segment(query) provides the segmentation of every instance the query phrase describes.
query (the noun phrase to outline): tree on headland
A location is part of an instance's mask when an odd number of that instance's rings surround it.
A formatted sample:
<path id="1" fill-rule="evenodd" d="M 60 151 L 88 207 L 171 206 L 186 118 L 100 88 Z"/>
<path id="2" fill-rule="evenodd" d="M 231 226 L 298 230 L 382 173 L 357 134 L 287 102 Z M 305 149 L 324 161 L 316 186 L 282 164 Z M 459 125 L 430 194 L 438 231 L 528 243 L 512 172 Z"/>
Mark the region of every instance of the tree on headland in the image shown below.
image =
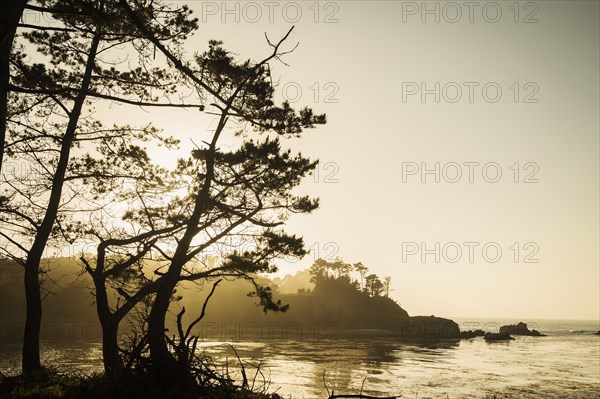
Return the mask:
<path id="1" fill-rule="evenodd" d="M 311 276 L 311 281 L 317 285 L 315 290 L 324 289 L 324 285 L 330 288 L 333 286 L 347 286 L 353 289 L 364 293 L 372 297 L 380 297 L 383 293 L 385 297 L 389 297 L 391 277 L 384 277 L 383 283 L 376 274 L 370 274 L 366 276 L 368 268 L 361 263 L 350 264 L 345 263 L 342 259 L 338 258 L 333 261 L 327 261 L 323 259 L 317 259 L 309 269 Z M 350 270 L 357 272 L 361 282 L 350 277 Z"/>
<path id="2" fill-rule="evenodd" d="M 365 282 L 365 287 L 366 291 L 370 296 L 375 297 L 379 297 L 383 291 L 384 285 L 376 274 L 371 274 L 366 277 Z"/>
<path id="3" fill-rule="evenodd" d="M 388 297 L 389 299 L 389 295 L 391 288 L 390 289 L 391 280 L 391 276 L 385 276 L 383 280 L 383 290 L 385 297 Z"/>
<path id="4" fill-rule="evenodd" d="M 363 290 L 364 288 L 364 282 L 368 268 L 361 263 L 362 262 L 357 262 L 352 265 L 354 270 L 355 271 L 359 274 L 360 278 L 360 289 Z"/>

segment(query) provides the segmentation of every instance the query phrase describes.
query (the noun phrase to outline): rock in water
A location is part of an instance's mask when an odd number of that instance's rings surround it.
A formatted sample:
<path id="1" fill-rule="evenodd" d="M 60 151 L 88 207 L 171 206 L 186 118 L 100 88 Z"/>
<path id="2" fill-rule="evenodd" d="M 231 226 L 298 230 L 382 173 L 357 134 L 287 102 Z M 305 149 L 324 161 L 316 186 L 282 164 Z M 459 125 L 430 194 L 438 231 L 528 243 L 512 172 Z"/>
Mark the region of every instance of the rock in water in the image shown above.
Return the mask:
<path id="1" fill-rule="evenodd" d="M 461 331 L 460 334 L 460 338 L 463 339 L 467 339 L 481 336 L 482 337 L 486 336 L 484 331 L 480 329 L 477 329 L 473 331 L 472 330 L 466 331 Z"/>
<path id="2" fill-rule="evenodd" d="M 545 336 L 545 335 L 536 330 L 530 331 L 526 323 L 521 322 L 511 325 L 507 325 L 500 327 L 500 333 L 505 333 L 511 335 L 515 335 L 538 336 Z"/>
<path id="3" fill-rule="evenodd" d="M 514 338 L 510 336 L 511 335 L 505 332 L 495 333 L 489 333 L 489 332 L 485 334 L 484 339 L 490 341 L 515 340 L 514 339 Z"/>
<path id="4" fill-rule="evenodd" d="M 400 339 L 407 341 L 432 342 L 449 339 L 456 339 L 460 337 L 460 330 L 458 324 L 452 320 L 433 316 L 412 316 L 402 321 L 396 331 L 400 333 Z"/>

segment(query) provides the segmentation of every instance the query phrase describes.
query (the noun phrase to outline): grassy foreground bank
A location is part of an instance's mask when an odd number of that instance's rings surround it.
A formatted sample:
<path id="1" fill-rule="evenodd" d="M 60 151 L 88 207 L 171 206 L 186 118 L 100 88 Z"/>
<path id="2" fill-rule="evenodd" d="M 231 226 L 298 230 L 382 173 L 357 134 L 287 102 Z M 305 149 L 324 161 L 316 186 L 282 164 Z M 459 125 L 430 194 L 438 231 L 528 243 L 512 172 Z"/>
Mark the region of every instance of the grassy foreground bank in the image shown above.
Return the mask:
<path id="1" fill-rule="evenodd" d="M 201 386 L 167 386 L 159 384 L 152 378 L 147 375 L 125 372 L 115 376 L 106 376 L 102 374 L 74 376 L 61 373 L 51 370 L 47 370 L 35 376 L 0 376 L 0 398 L 13 399 L 103 399 L 107 398 L 152 399 L 174 398 L 189 399 L 222 399 L 226 398 L 239 399 L 282 399 L 278 394 L 268 394 L 241 387 L 232 383 L 222 383 L 217 385 Z"/>

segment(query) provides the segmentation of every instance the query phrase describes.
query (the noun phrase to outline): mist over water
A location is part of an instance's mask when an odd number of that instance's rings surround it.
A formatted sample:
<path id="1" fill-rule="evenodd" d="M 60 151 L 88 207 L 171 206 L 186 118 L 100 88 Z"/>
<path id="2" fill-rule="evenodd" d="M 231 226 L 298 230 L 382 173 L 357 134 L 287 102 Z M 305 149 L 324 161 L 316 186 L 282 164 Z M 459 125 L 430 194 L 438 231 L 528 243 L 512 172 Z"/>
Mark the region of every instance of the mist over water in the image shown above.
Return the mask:
<path id="1" fill-rule="evenodd" d="M 458 398 L 483 398 L 486 394 L 501 393 L 503 397 L 588 398 L 600 396 L 600 336 L 594 335 L 600 328 L 599 321 L 543 320 L 527 320 L 528 325 L 548 335 L 544 337 L 515 336 L 515 341 L 489 343 L 480 338 L 424 345 L 402 343 L 391 337 L 372 335 L 350 338 L 346 337 L 305 335 L 300 339 L 277 337 L 253 341 L 232 339 L 228 341 L 203 340 L 201 348 L 223 370 L 228 370 L 233 377 L 241 379 L 237 354 L 245 365 L 248 377 L 258 387 L 266 384 L 270 392 L 276 391 L 284 397 L 303 398 L 325 398 L 333 390 L 338 394 L 401 395 L 405 397 Z M 101 372 L 102 368 L 100 343 L 78 341 L 68 345 L 46 342 L 43 347 L 44 363 L 65 371 L 81 373 Z M 0 370 L 4 373 L 13 373 L 19 370 L 19 345 L 3 343 L 0 349 Z M 456 318 L 463 331 L 466 326 L 492 331 L 499 326 L 520 321 L 510 319 Z"/>

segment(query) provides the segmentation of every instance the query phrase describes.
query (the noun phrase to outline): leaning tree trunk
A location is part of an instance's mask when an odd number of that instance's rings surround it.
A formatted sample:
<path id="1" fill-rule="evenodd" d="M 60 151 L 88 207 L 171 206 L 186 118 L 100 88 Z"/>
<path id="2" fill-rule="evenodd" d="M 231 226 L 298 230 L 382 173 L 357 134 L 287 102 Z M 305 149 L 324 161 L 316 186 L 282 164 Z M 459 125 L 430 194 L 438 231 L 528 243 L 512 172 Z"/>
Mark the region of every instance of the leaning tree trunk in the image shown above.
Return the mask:
<path id="1" fill-rule="evenodd" d="M 151 309 L 148 321 L 148 339 L 151 360 L 158 378 L 168 383 L 176 383 L 184 377 L 181 373 L 177 374 L 177 361 L 169 351 L 165 338 L 165 327 L 166 315 L 173 292 L 180 279 L 181 271 L 185 263 L 189 248 L 194 237 L 197 233 L 198 223 L 208 204 L 209 195 L 214 175 L 214 166 L 217 141 L 225 125 L 230 104 L 226 108 L 222 113 L 207 154 L 205 180 L 195 200 L 195 204 L 184 234 L 177 247 L 168 270 L 162 278 L 164 279 L 158 286 L 154 302 Z"/>
<path id="2" fill-rule="evenodd" d="M 50 196 L 44 217 L 28 255 L 25 266 L 24 280 L 26 304 L 26 318 L 23 341 L 22 362 L 23 373 L 33 373 L 41 370 L 40 353 L 40 336 L 42 309 L 39 276 L 39 265 L 57 215 L 64 183 L 72 145 L 84 102 L 88 91 L 95 62 L 96 55 L 100 38 L 96 34 L 92 41 L 80 90 L 75 100 L 70 116 L 68 125 L 62 140 L 59 158 L 53 179 Z"/>
<path id="3" fill-rule="evenodd" d="M 148 320 L 148 340 L 152 364 L 155 372 L 158 378 L 166 383 L 176 383 L 178 379 L 181 375 L 177 369 L 177 363 L 173 355 L 169 352 L 165 338 L 165 325 L 166 317 L 172 294 L 178 282 L 182 266 L 174 263 L 174 259 L 168 272 L 163 277 L 163 282 L 158 287 Z"/>
<path id="4" fill-rule="evenodd" d="M 165 337 L 165 321 L 171 298 L 175 288 L 179 281 L 182 269 L 186 261 L 187 254 L 193 239 L 197 231 L 197 226 L 207 204 L 209 192 L 214 173 L 214 156 L 216 139 L 210 147 L 211 152 L 207 158 L 207 167 L 206 180 L 195 201 L 195 206 L 184 234 L 178 245 L 168 270 L 161 278 L 162 282 L 158 285 L 154 302 L 151 309 L 148 321 L 148 340 L 152 364 L 158 378 L 167 383 L 178 383 L 184 376 L 177 368 L 177 361 L 169 351 Z M 217 130 L 217 138 L 224 125 L 222 118 Z"/>

